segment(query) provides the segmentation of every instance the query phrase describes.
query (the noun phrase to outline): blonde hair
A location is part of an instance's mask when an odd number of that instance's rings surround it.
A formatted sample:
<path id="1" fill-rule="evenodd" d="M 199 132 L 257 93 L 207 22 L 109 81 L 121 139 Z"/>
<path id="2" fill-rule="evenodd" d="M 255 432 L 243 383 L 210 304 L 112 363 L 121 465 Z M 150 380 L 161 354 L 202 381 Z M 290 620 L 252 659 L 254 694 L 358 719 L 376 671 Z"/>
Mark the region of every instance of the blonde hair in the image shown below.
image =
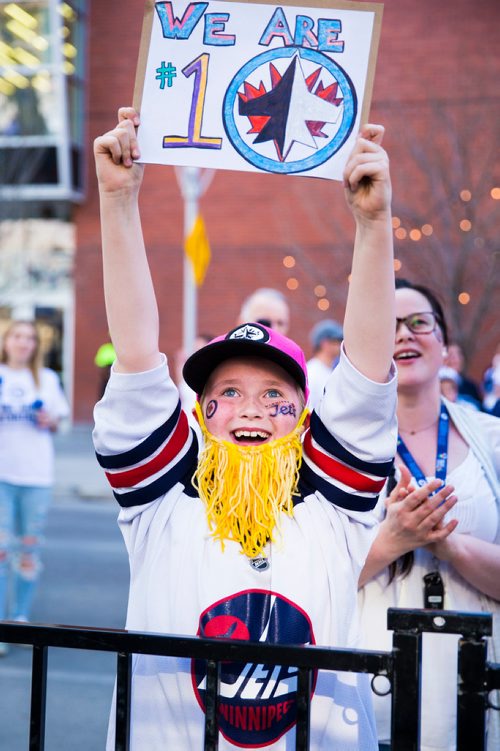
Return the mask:
<path id="1" fill-rule="evenodd" d="M 40 370 L 41 364 L 40 359 L 40 337 L 38 329 L 34 321 L 30 320 L 15 320 L 10 323 L 3 335 L 2 342 L 2 347 L 0 357 L 0 362 L 8 365 L 8 355 L 5 347 L 5 343 L 7 339 L 15 330 L 19 326 L 27 326 L 31 327 L 34 334 L 35 342 L 35 347 L 28 363 L 28 367 L 32 373 L 33 379 L 37 388 L 40 386 Z"/>

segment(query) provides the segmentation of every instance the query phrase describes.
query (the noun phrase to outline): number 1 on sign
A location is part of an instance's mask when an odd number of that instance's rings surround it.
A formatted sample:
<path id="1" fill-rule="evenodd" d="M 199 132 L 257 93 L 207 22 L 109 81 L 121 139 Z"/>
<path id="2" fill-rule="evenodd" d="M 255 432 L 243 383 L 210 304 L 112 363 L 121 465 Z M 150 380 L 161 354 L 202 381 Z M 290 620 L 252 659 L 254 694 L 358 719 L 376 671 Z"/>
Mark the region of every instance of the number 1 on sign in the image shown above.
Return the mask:
<path id="1" fill-rule="evenodd" d="M 194 82 L 188 126 L 188 136 L 169 135 L 163 137 L 163 148 L 182 148 L 186 147 L 212 149 L 222 149 L 222 138 L 201 136 L 202 124 L 208 74 L 209 54 L 203 53 L 181 70 L 186 77 L 194 75 Z"/>

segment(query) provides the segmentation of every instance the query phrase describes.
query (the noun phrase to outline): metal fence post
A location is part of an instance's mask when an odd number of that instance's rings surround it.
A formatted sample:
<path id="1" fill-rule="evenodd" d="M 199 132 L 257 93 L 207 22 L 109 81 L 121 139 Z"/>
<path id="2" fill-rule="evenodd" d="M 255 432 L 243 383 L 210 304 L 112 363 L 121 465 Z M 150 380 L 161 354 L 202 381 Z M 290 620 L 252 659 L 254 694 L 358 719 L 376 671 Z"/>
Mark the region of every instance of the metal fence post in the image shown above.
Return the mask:
<path id="1" fill-rule="evenodd" d="M 420 742 L 421 681 L 422 645 L 422 634 L 417 625 L 400 618 L 397 609 L 388 609 L 388 628 L 393 631 L 393 661 L 391 707 L 391 751 L 418 751 Z"/>
<path id="2" fill-rule="evenodd" d="M 218 714 L 217 716 L 218 705 L 220 663 L 214 660 L 207 660 L 207 668 L 205 698 L 205 732 L 204 751 L 217 751 L 219 734 L 218 731 Z"/>
<path id="3" fill-rule="evenodd" d="M 131 665 L 132 657 L 131 653 L 117 652 L 117 659 L 116 707 L 115 747 L 115 751 L 129 751 L 130 745 L 130 718 L 131 696 Z"/>
<path id="4" fill-rule="evenodd" d="M 33 645 L 32 668 L 31 699 L 30 726 L 29 751 L 44 751 L 45 743 L 46 694 L 47 682 L 47 647 L 43 645 Z"/>
<path id="5" fill-rule="evenodd" d="M 306 751 L 309 749 L 310 737 L 310 719 L 311 697 L 311 671 L 305 667 L 298 670 L 297 683 L 297 690 L 296 737 L 296 751 Z"/>
<path id="6" fill-rule="evenodd" d="M 394 665 L 391 704 L 391 727 L 392 751 L 418 751 L 420 742 L 421 677 L 422 641 L 422 633 L 395 631 L 393 638 Z"/>
<path id="7" fill-rule="evenodd" d="M 487 703 L 486 678 L 486 667 L 487 645 L 486 640 L 473 634 L 469 638 L 460 638 L 458 653 L 458 682 L 457 705 L 457 751 L 470 751 L 473 747 L 475 751 L 484 751 L 485 746 L 486 716 L 485 711 Z"/>

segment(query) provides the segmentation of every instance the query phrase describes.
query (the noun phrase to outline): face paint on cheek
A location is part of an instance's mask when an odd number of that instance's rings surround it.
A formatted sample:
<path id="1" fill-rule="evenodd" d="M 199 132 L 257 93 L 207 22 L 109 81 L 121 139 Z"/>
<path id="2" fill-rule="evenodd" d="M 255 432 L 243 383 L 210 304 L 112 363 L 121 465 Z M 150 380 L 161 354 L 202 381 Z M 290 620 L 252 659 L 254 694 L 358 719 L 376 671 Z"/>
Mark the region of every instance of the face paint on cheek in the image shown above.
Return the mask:
<path id="1" fill-rule="evenodd" d="M 295 404 L 291 402 L 290 402 L 283 405 L 282 410 L 282 414 L 288 415 L 294 417 L 294 419 L 297 415 L 297 412 Z"/>
<path id="2" fill-rule="evenodd" d="M 294 403 L 290 402 L 283 401 L 283 402 L 270 405 L 269 409 L 272 410 L 269 414 L 270 417 L 275 417 L 279 415 L 288 415 L 296 418 L 296 407 Z"/>
<path id="3" fill-rule="evenodd" d="M 212 418 L 215 414 L 217 410 L 218 406 L 218 402 L 215 400 L 210 400 L 207 405 L 205 413 L 206 420 Z"/>
<path id="4" fill-rule="evenodd" d="M 269 411 L 270 409 L 269 416 L 272 417 L 276 417 L 279 412 L 280 405 L 279 403 L 275 403 L 273 404 L 268 406 Z"/>

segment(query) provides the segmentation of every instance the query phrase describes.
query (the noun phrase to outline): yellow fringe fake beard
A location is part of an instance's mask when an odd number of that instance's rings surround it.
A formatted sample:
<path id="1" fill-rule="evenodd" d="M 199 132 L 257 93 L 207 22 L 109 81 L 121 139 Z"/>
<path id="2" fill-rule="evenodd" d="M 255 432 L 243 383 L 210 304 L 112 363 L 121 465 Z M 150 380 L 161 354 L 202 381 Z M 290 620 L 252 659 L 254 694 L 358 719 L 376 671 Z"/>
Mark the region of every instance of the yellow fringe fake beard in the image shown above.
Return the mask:
<path id="1" fill-rule="evenodd" d="M 285 437 L 257 446 L 240 446 L 215 437 L 207 430 L 198 402 L 196 410 L 205 441 L 193 479 L 193 483 L 206 507 L 208 524 L 214 538 L 220 540 L 223 550 L 226 540 L 233 540 L 241 545 L 243 553 L 250 558 L 256 557 L 268 541 L 276 542 L 275 533 L 280 531 L 279 519 L 281 512 L 293 517 L 293 496 L 298 494 L 299 471 L 302 461 L 302 449 L 301 436 L 308 411 L 304 410 L 295 429 Z"/>

